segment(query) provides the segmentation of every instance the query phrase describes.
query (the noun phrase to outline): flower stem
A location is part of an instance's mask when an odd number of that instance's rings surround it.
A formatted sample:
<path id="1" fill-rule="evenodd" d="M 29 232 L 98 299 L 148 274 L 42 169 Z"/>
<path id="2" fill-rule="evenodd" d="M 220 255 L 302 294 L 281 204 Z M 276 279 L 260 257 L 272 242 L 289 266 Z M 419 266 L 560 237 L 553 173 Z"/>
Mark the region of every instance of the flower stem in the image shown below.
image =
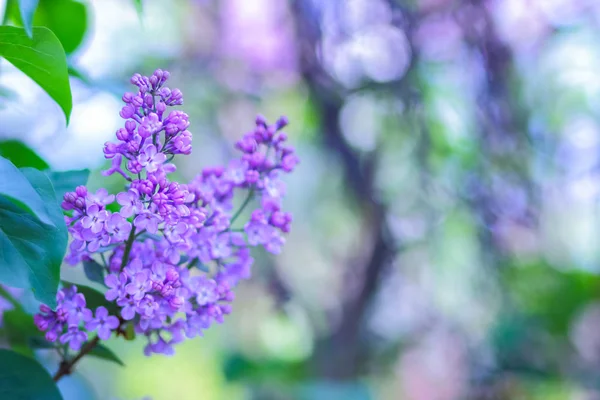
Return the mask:
<path id="1" fill-rule="evenodd" d="M 135 226 L 133 226 L 129 236 L 127 240 L 123 256 L 121 264 L 121 270 L 124 268 L 128 261 L 130 252 L 134 241 L 135 241 Z"/>
<path id="2" fill-rule="evenodd" d="M 230 222 L 230 226 L 234 225 L 233 224 L 243 211 L 253 197 L 254 193 L 254 189 L 253 189 L 248 192 L 248 194 L 246 198 L 240 207 L 233 216 Z"/>
<path id="3" fill-rule="evenodd" d="M 69 360 L 63 360 L 60 365 L 58 370 L 53 377 L 53 381 L 57 382 L 64 376 L 71 374 L 74 366 L 80 359 L 94 349 L 95 346 L 99 343 L 100 339 L 97 335 L 90 341 L 86 343 L 75 357 Z"/>

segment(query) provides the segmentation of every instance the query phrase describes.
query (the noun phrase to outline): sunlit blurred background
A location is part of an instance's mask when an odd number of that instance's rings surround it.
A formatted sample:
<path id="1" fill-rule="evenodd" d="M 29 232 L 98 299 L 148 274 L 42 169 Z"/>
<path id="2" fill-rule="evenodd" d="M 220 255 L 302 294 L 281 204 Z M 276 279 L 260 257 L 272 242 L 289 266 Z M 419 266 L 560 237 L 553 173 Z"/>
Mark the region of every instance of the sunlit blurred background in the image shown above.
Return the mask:
<path id="1" fill-rule="evenodd" d="M 83 361 L 75 374 L 60 382 L 66 399 L 194 399 L 325 400 L 600 399 L 600 107 L 600 2 L 596 0 L 144 0 L 142 15 L 128 0 L 88 0 L 90 30 L 70 62 L 85 79 L 72 78 L 74 109 L 68 129 L 58 106 L 31 80 L 5 62 L 0 63 L 0 138 L 18 138 L 37 151 L 56 169 L 91 168 L 90 187 L 106 185 L 98 171 L 105 166 L 101 147 L 123 123 L 117 112 L 132 73 L 151 74 L 155 68 L 168 69 L 184 97 L 194 139 L 193 155 L 179 160 L 178 178 L 189 181 L 202 167 L 222 163 L 232 157 L 232 144 L 253 126 L 255 114 L 290 117 L 288 133 L 303 162 L 289 179 L 285 208 L 294 213 L 294 225 L 283 254 L 275 258 L 258 252 L 252 279 L 239 286 L 233 314 L 203 337 L 178 346 L 174 357 L 142 355 L 143 344 L 114 340 L 107 344 L 127 363 L 125 368 L 94 359 Z M 82 271 L 63 266 L 63 276 L 82 280 Z M 48 357 L 47 366 L 52 369 L 57 361 Z"/>

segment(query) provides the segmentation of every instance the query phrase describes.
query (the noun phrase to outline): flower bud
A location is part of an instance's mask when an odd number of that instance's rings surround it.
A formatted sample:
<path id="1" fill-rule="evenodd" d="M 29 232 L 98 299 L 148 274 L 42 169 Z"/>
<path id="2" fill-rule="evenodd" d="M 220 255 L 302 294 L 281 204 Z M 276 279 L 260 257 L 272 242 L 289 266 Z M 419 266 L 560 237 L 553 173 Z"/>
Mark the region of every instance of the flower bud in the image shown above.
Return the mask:
<path id="1" fill-rule="evenodd" d="M 77 186 L 75 191 L 76 195 L 80 197 L 86 197 L 88 192 L 86 187 L 81 185 L 82 186 Z"/>
<path id="2" fill-rule="evenodd" d="M 122 141 L 126 141 L 128 140 L 130 136 L 129 132 L 125 129 L 124 128 L 120 128 L 116 133 L 117 138 Z"/>
<path id="3" fill-rule="evenodd" d="M 133 116 L 135 113 L 135 108 L 132 106 L 128 104 L 121 109 L 120 113 L 119 113 L 122 118 L 127 119 L 133 117 Z"/>
<path id="4" fill-rule="evenodd" d="M 184 302 L 184 300 L 182 297 L 178 296 L 173 296 L 167 301 L 169 301 L 169 305 L 172 309 L 176 310 L 183 306 Z"/>
<path id="5" fill-rule="evenodd" d="M 126 92 L 122 97 L 122 101 L 129 104 L 129 102 L 130 104 L 135 96 L 134 94 L 130 92 Z"/>
<path id="6" fill-rule="evenodd" d="M 175 268 L 171 267 L 166 271 L 166 275 L 167 281 L 171 281 L 169 282 L 175 281 L 179 279 L 179 274 Z"/>

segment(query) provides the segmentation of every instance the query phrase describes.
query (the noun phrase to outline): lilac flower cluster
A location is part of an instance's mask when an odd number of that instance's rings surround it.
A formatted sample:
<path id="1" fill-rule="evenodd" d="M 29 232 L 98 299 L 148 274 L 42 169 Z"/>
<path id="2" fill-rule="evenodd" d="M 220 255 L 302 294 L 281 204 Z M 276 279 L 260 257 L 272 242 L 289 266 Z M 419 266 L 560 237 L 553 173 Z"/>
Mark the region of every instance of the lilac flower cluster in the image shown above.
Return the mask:
<path id="1" fill-rule="evenodd" d="M 299 161 L 293 149 L 286 145 L 287 136 L 281 131 L 288 123 L 284 117 L 271 126 L 261 117 L 257 118 L 255 128 L 235 144 L 242 155 L 225 167 L 206 168 L 187 185 L 171 181 L 167 176 L 177 168 L 170 162 L 174 156 L 192 152 L 188 116 L 183 112 L 167 108 L 183 104 L 181 91 L 164 86 L 170 73 L 158 69 L 150 78 L 136 74 L 130 80 L 139 90 L 123 95 L 125 105 L 119 113 L 127 122 L 116 134 L 118 142 L 105 144 L 104 155 L 113 162 L 104 175 L 119 174 L 126 180 L 125 190 L 115 196 L 102 189 L 92 194 L 83 186 L 64 196 L 63 208 L 69 212 L 66 222 L 73 238 L 66 261 L 74 265 L 95 258 L 105 269 L 106 299 L 119 307 L 119 320 L 99 307 L 93 320 L 81 294 L 64 289 L 59 292 L 59 306 L 55 312 L 43 305 L 35 323 L 51 342 L 57 338 L 75 348 L 88 338 L 79 326 L 83 323 L 88 330 L 96 330 L 101 339 L 108 338 L 113 330 L 132 323 L 136 333 L 147 337 L 146 354 L 154 353 L 173 354 L 173 344 L 199 335 L 214 322 L 222 323 L 224 315 L 231 313 L 234 286 L 242 279 L 249 278 L 252 262 L 250 247 L 261 246 L 271 253 L 279 253 L 285 241 L 283 234 L 289 232 L 292 219 L 291 214 L 283 211 L 281 201 L 286 191 L 280 175 L 292 171 Z M 238 221 L 243 211 L 256 196 L 259 204 L 245 224 Z M 241 205 L 233 209 L 238 190 L 247 193 Z"/>
<path id="2" fill-rule="evenodd" d="M 77 288 L 75 285 L 59 290 L 57 297 L 57 301 L 58 305 L 56 311 L 45 305 L 40 306 L 41 313 L 34 315 L 34 322 L 39 329 L 46 332 L 45 336 L 48 341 L 55 342 L 58 338 L 61 344 L 68 344 L 71 349 L 75 350 L 79 350 L 84 342 L 88 339 L 88 334 L 84 329 L 88 331 L 97 331 L 98 337 L 104 340 L 108 339 L 111 335 L 111 331 L 115 329 L 119 326 L 119 320 L 117 317 L 108 315 L 108 310 L 102 306 L 96 308 L 95 313 L 95 317 L 90 309 L 86 307 L 86 300 L 83 294 L 77 292 Z"/>

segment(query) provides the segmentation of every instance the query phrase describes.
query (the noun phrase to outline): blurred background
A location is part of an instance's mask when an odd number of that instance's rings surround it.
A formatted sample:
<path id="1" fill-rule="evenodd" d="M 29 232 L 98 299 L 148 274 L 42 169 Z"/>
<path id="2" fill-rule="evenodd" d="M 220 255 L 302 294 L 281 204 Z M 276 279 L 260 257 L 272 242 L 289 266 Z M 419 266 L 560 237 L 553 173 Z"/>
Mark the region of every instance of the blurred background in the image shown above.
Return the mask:
<path id="1" fill-rule="evenodd" d="M 67 130 L 59 107 L 31 80 L 5 62 L 0 63 L 0 138 L 23 140 L 58 170 L 92 168 L 91 188 L 107 185 L 98 172 L 106 166 L 101 147 L 123 123 L 119 116 L 120 100 L 134 71 L 149 75 L 158 67 L 172 72 L 172 86 L 182 89 L 194 139 L 194 154 L 179 159 L 178 179 L 189 180 L 204 167 L 225 162 L 233 156 L 232 144 L 252 126 L 256 114 L 290 117 L 288 133 L 303 163 L 289 179 L 285 207 L 294 214 L 294 225 L 283 254 L 275 258 L 257 252 L 253 278 L 239 286 L 233 314 L 203 337 L 178 346 L 174 357 L 142 355 L 143 344 L 113 340 L 107 344 L 127 363 L 125 368 L 93 359 L 83 360 L 76 374 L 60 382 L 66 398 L 131 399 L 211 399 L 309 400 L 600 399 L 600 176 L 600 2 L 593 0 L 144 0 L 141 16 L 130 1 L 118 0 L 86 1 L 87 34 L 70 59 L 73 71 L 74 110 Z M 63 275 L 75 281 L 82 271 L 64 266 Z M 54 369 L 57 361 L 47 358 L 49 368 Z"/>

